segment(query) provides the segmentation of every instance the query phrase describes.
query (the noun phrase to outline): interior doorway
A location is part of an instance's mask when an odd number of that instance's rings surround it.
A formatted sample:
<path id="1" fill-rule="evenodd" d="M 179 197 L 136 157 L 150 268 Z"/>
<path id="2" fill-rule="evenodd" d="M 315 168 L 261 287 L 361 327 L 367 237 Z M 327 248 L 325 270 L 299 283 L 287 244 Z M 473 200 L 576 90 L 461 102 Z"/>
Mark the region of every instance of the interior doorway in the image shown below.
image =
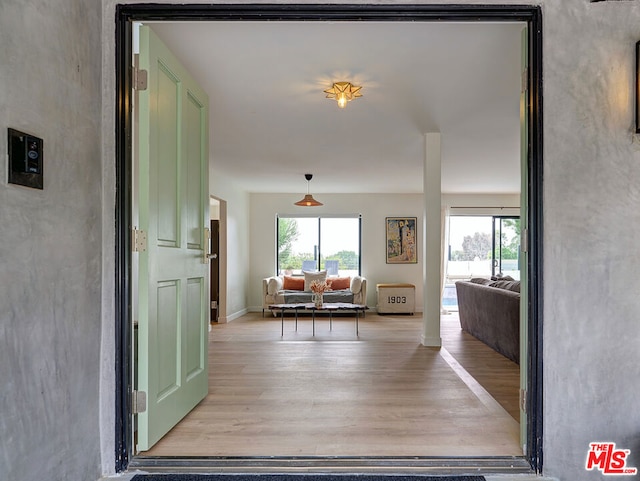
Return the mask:
<path id="1" fill-rule="evenodd" d="M 541 128 L 541 20 L 539 7 L 498 7 L 494 8 L 406 6 L 354 6 L 323 8 L 317 6 L 292 9 L 290 5 L 260 7 L 208 6 L 193 7 L 174 5 L 156 6 L 152 8 L 132 5 L 119 7 L 117 36 L 118 66 L 118 132 L 126 132 L 130 126 L 130 105 L 127 101 L 131 85 L 128 61 L 130 57 L 130 21 L 134 19 L 179 20 L 194 20 L 206 18 L 227 19 L 234 16 L 238 19 L 261 20 L 327 20 L 362 19 L 362 13 L 367 12 L 366 18 L 381 21 L 431 21 L 447 19 L 456 21 L 499 20 L 506 21 L 515 19 L 528 22 L 530 28 L 531 88 L 530 127 L 530 179 L 529 184 L 532 213 L 528 226 L 532 252 L 529 272 L 531 277 L 530 340 L 531 354 L 529 368 L 531 382 L 527 404 L 533 414 L 528 431 L 527 458 L 534 468 L 541 469 L 541 378 L 538 374 L 541 362 L 537 355 L 541 350 L 541 326 L 539 309 L 541 302 L 537 288 L 541 278 L 541 221 Z M 118 243 L 120 265 L 125 272 L 130 260 L 126 250 L 130 242 L 126 207 L 129 200 L 119 189 L 118 208 L 119 234 Z M 116 347 L 120 367 L 128 365 L 130 340 L 126 333 L 131 321 L 129 313 L 124 308 L 119 310 L 118 320 L 120 336 Z M 128 374 L 125 368 L 117 372 L 120 380 L 119 390 L 118 423 L 126 426 L 130 418 L 128 399 Z M 118 180 L 120 187 L 126 186 L 131 164 L 125 135 L 118 135 Z M 117 448 L 118 469 L 125 469 L 131 457 L 131 442 L 125 429 L 120 432 Z M 126 275 L 117 279 L 119 286 L 119 304 L 125 306 L 130 287 Z"/>
<path id="2" fill-rule="evenodd" d="M 211 196 L 210 203 L 210 251 L 210 309 L 211 313 L 210 322 L 218 322 L 219 316 L 220 286 L 220 202 Z"/>

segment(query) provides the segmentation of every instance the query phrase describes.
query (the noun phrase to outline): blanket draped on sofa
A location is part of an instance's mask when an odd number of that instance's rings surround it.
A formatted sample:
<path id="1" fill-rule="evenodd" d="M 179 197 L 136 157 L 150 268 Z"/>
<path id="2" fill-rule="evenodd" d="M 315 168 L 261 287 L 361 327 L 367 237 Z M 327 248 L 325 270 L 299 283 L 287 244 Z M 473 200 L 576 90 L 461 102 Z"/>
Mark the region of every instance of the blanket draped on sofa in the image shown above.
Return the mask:
<path id="1" fill-rule="evenodd" d="M 328 291 L 323 294 L 323 301 L 329 303 L 353 303 L 354 296 L 353 292 L 346 290 L 341 290 L 339 291 Z M 307 303 L 312 302 L 312 293 L 304 291 L 284 291 L 284 297 L 285 303 Z"/>

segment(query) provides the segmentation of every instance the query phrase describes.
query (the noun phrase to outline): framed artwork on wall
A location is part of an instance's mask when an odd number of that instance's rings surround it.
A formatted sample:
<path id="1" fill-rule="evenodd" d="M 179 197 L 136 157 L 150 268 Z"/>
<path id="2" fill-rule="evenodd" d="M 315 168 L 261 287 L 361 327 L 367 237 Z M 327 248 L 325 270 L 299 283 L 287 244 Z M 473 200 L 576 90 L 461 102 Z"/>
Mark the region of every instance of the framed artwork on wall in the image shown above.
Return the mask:
<path id="1" fill-rule="evenodd" d="M 417 217 L 386 217 L 386 263 L 391 264 L 406 264 L 417 263 Z"/>

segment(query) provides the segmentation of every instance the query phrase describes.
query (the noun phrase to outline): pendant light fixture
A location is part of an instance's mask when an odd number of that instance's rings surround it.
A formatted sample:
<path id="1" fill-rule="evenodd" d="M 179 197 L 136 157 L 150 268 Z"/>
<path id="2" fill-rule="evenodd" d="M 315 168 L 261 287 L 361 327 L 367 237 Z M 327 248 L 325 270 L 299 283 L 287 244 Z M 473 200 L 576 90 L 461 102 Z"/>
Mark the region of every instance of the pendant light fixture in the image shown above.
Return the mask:
<path id="1" fill-rule="evenodd" d="M 315 200 L 309 192 L 309 183 L 312 178 L 312 174 L 305 174 L 305 178 L 307 181 L 307 193 L 301 201 L 295 202 L 295 205 L 302 206 L 319 206 L 323 205 L 323 204 Z"/>

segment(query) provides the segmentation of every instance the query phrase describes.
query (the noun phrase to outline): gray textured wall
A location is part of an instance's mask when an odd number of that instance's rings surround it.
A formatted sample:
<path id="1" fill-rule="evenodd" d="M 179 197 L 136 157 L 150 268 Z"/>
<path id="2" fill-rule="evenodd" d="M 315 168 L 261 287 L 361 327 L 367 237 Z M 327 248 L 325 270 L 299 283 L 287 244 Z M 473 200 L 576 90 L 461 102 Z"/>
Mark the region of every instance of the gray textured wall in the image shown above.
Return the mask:
<path id="1" fill-rule="evenodd" d="M 100 473 L 99 428 L 99 402 L 101 261 L 101 91 L 100 3 L 93 0 L 1 0 L 0 6 L 0 245 L 0 478 L 16 480 L 95 480 Z M 44 139 L 44 191 L 7 184 L 7 126 L 31 133 Z"/>
<path id="2" fill-rule="evenodd" d="M 602 479 L 602 473 L 584 470 L 589 441 L 608 440 L 632 451 L 628 465 L 640 467 L 640 412 L 636 396 L 640 368 L 640 256 L 636 242 L 640 235 L 640 141 L 633 131 L 633 75 L 635 42 L 640 39 L 640 1 L 592 2 L 588 0 L 546 0 L 536 1 L 454 0 L 401 3 L 504 4 L 538 4 L 543 6 L 544 24 L 544 290 L 544 428 L 545 474 L 566 481 Z M 109 44 L 115 0 L 103 0 L 105 29 L 104 60 L 105 72 L 113 63 L 113 48 Z M 104 132 L 107 157 L 113 150 L 110 126 Z M 112 117 L 112 107 L 105 103 L 105 112 Z M 113 83 L 105 77 L 110 89 Z M 296 3 L 281 0 L 276 3 Z"/>
<path id="3" fill-rule="evenodd" d="M 640 375 L 640 272 L 640 138 L 634 134 L 634 87 L 635 42 L 640 40 L 640 4 L 636 2 L 609 2 L 591 3 L 579 0 L 545 1 L 544 93 L 545 97 L 545 187 L 544 359 L 545 405 L 545 473 L 560 475 L 562 481 L 602 479 L 601 472 L 584 472 L 584 465 L 589 442 L 602 440 L 615 441 L 619 447 L 632 450 L 629 465 L 640 468 L 640 412 L 638 398 Z"/>

